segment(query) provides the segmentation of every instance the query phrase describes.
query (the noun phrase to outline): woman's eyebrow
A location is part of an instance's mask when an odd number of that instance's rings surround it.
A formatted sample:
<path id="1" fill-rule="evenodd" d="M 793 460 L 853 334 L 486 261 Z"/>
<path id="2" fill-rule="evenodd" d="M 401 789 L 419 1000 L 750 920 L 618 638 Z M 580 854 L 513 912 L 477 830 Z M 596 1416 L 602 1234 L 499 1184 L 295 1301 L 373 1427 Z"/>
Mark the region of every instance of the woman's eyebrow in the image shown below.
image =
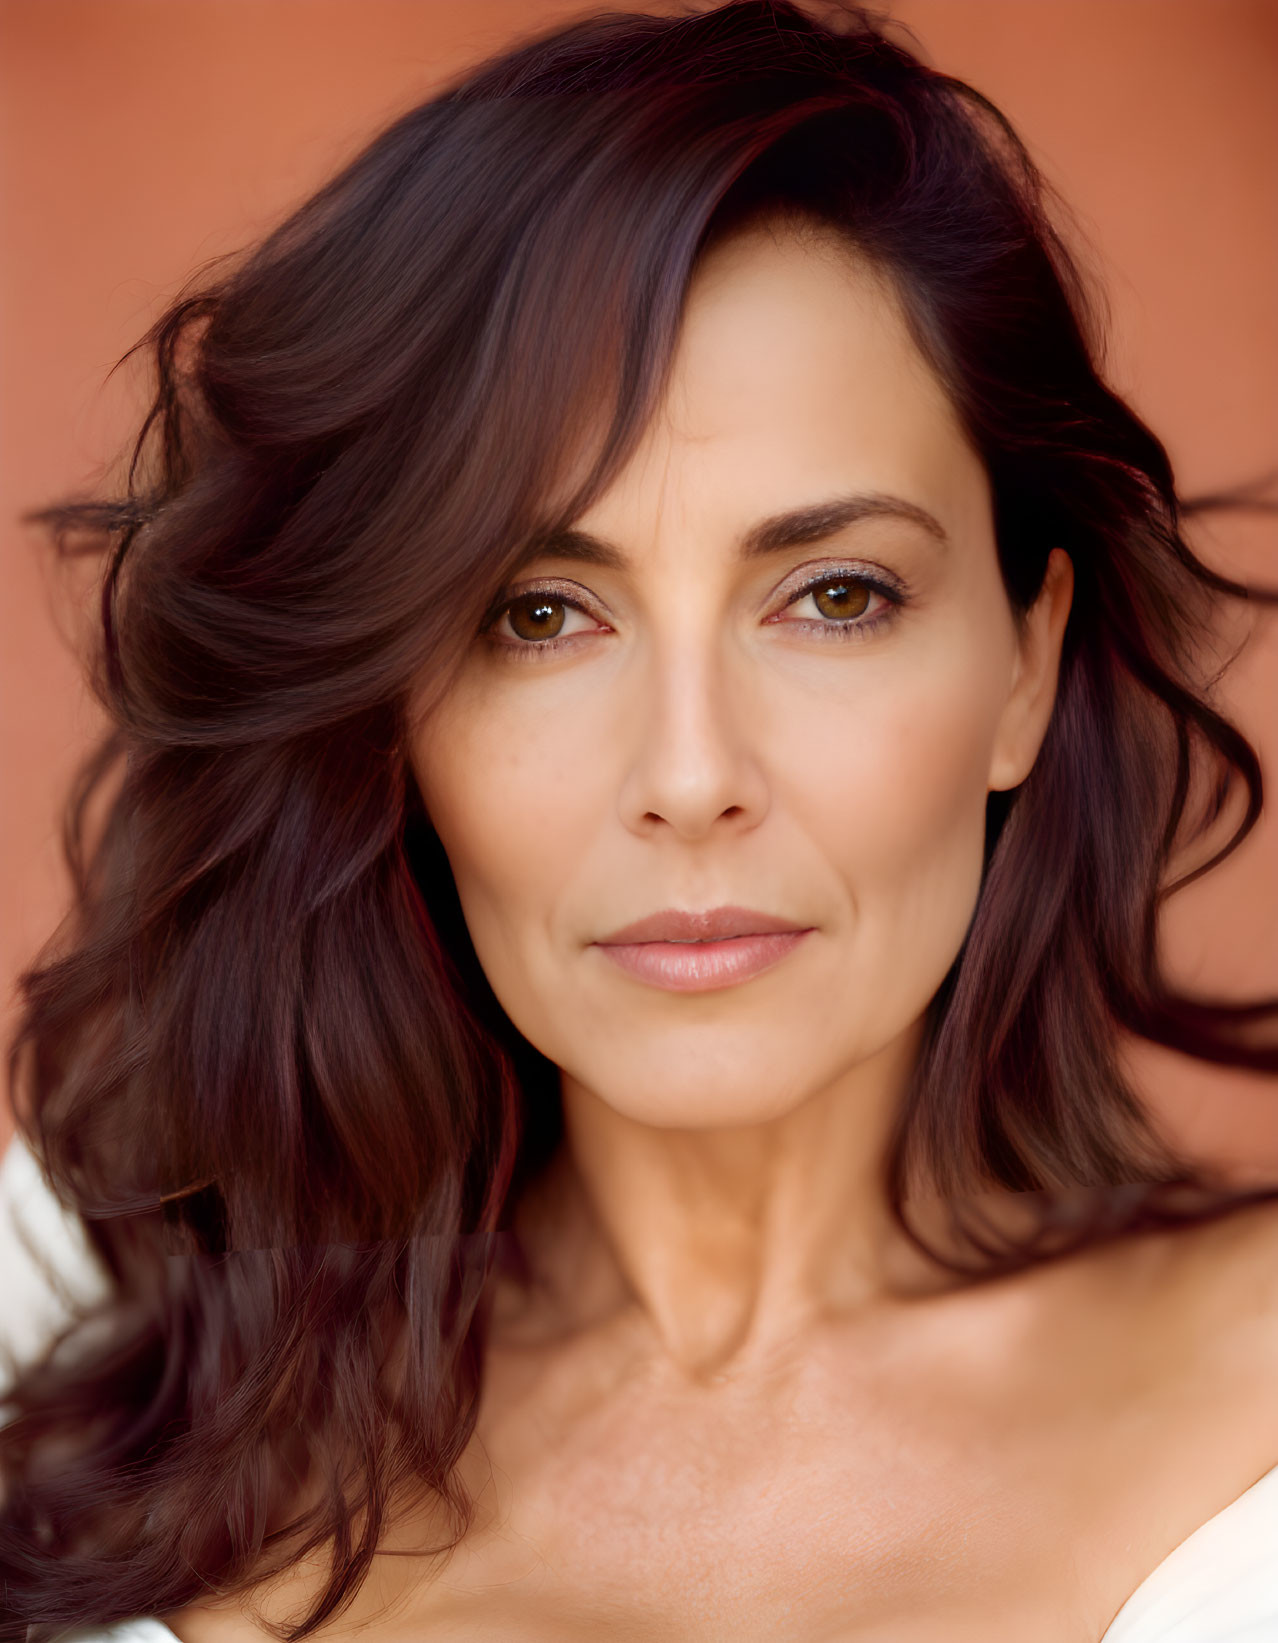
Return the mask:
<path id="1" fill-rule="evenodd" d="M 846 527 L 866 518 L 897 517 L 920 526 L 941 545 L 949 545 L 949 536 L 934 515 L 919 505 L 888 493 L 868 492 L 831 498 L 763 518 L 752 525 L 739 540 L 739 557 L 749 560 L 827 539 Z M 549 557 L 618 570 L 626 569 L 627 556 L 618 546 L 574 526 L 536 537 L 520 557 L 519 568 L 539 558 Z"/>
<path id="2" fill-rule="evenodd" d="M 740 548 L 741 558 L 759 557 L 796 546 L 825 540 L 847 526 L 866 518 L 897 517 L 919 525 L 941 545 L 948 545 L 949 539 L 943 527 L 933 514 L 919 505 L 891 494 L 874 492 L 845 495 L 784 512 L 756 522 L 742 538 Z"/>

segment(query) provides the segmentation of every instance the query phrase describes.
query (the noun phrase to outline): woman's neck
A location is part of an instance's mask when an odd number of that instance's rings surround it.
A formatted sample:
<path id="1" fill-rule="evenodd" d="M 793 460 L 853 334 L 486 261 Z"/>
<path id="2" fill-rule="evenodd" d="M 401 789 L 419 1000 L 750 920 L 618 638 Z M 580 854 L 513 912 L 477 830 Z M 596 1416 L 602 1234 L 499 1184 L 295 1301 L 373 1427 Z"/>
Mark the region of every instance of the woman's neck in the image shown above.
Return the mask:
<path id="1" fill-rule="evenodd" d="M 705 1377 L 785 1349 L 813 1323 L 863 1307 L 936 1276 L 891 1215 L 882 1175 L 883 1152 L 918 1049 L 914 1031 L 793 1110 L 764 1124 L 712 1130 L 661 1128 L 635 1121 L 568 1076 L 563 1079 L 565 1146 L 529 1198 L 519 1229 L 563 1327 L 587 1328 L 624 1311 L 639 1311 L 661 1353 L 690 1376 Z"/>

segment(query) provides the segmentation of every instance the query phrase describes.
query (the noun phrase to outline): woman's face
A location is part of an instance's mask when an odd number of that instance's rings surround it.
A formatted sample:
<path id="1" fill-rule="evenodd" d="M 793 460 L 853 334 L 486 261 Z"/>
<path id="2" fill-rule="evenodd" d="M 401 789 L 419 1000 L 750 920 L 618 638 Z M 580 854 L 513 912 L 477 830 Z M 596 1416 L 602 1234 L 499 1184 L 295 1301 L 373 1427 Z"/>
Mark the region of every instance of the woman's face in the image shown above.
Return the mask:
<path id="1" fill-rule="evenodd" d="M 669 393 L 631 462 L 565 541 L 520 571 L 504 614 L 474 645 L 457 683 L 413 740 L 413 767 L 452 869 L 475 950 L 497 997 L 521 1033 L 568 1074 L 621 1114 L 657 1125 L 700 1127 L 775 1119 L 912 1032 L 959 950 L 979 893 L 987 791 L 1016 785 L 1029 770 L 1049 715 L 1056 656 L 1041 660 L 1043 621 L 1018 634 L 998 571 L 987 477 L 881 279 L 838 242 L 755 228 L 718 246 L 703 263 L 691 289 Z"/>

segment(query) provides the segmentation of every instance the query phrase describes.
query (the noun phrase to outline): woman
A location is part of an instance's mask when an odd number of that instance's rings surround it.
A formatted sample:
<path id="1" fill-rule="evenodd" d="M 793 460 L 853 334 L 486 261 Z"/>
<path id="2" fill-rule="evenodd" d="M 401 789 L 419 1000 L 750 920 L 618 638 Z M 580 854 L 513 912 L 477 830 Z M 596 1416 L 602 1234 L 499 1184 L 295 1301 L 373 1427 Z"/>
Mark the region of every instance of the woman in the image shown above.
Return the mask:
<path id="1" fill-rule="evenodd" d="M 613 13 L 556 30 L 485 65 L 403 118 L 235 269 L 176 304 L 152 333 L 160 389 L 122 500 L 50 510 L 64 546 L 109 535 L 100 684 L 117 729 L 76 797 L 78 839 L 91 794 L 116 771 L 98 841 L 80 847 L 77 921 L 27 981 L 14 1090 L 26 1144 L 90 1235 L 102 1296 L 18 1374 L 3 1434 L 5 1636 L 231 1641 L 288 1636 L 1052 1641 L 1255 1638 L 1278 1629 L 1265 1537 L 1278 1528 L 1278 1232 L 1269 1192 L 1231 1193 L 1176 1157 L 1119 1072 L 1119 1028 L 1221 1063 L 1275 1069 L 1274 1010 L 1181 998 L 1161 975 L 1154 940 L 1160 898 L 1236 845 L 1261 804 L 1256 756 L 1210 702 L 1202 657 L 1218 596 L 1246 594 L 1192 555 L 1163 447 L 1098 377 L 1085 294 L 1016 137 L 976 92 L 927 68 L 853 6 L 823 22 L 780 0 L 738 0 L 682 19 Z M 1247 810 L 1222 836 L 1222 810 L 1241 781 Z"/>

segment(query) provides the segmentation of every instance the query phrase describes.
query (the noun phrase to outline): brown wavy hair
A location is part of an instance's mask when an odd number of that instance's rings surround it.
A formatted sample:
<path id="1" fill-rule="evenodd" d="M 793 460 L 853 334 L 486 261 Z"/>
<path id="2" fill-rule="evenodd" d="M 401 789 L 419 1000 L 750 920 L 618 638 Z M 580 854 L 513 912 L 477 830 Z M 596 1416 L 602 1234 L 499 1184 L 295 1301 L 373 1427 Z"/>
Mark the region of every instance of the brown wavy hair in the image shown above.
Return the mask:
<path id="1" fill-rule="evenodd" d="M 1212 702 L 1201 647 L 1220 597 L 1278 599 L 1213 572 L 1193 553 L 1165 448 L 1101 377 L 1099 315 L 1042 180 L 1006 120 L 977 90 L 926 65 L 893 28 L 858 6 L 734 0 L 682 15 L 592 14 L 496 55 L 399 119 L 259 245 L 202 275 L 143 338 L 158 384 L 118 495 L 41 510 L 63 552 L 103 551 L 101 634 L 93 674 L 113 727 L 72 793 L 67 818 L 75 910 L 23 982 L 25 1008 L 10 1059 L 15 1114 L 60 1196 L 81 1215 L 110 1276 L 110 1297 L 17 1382 L 0 1440 L 2 1639 L 41 1643 L 69 1626 L 166 1613 L 327 1549 L 332 1579 L 287 1636 L 300 1638 L 341 1609 L 364 1579 L 394 1503 L 414 1491 L 445 1504 L 460 1538 L 473 1510 L 455 1468 L 474 1428 L 491 1273 L 510 1254 L 513 1205 L 560 1142 L 556 1074 L 507 1022 L 484 983 L 404 753 L 410 700 L 446 683 L 511 567 L 539 533 L 571 523 L 631 452 L 665 382 L 691 274 L 708 244 L 760 217 L 823 225 L 888 274 L 991 479 L 1002 580 L 1018 617 L 1036 597 L 1052 545 L 1070 553 L 1076 578 L 1053 717 L 1033 771 L 1017 790 L 990 796 L 984 885 L 963 948 L 929 1011 L 925 1043 L 884 1170 L 899 1216 L 920 1179 L 948 1195 L 991 1186 L 1042 1195 L 1044 1229 L 1071 1193 L 1087 1200 L 1074 1240 L 1209 1213 L 1118 1068 L 1123 1030 L 1218 1063 L 1277 1071 L 1276 999 L 1244 1005 L 1183 996 L 1163 976 L 1155 938 L 1162 899 L 1235 848 L 1262 807 L 1257 756 Z M 1171 865 L 1219 824 L 1235 791 L 1244 814 L 1207 860 L 1169 883 Z M 1043 1236 L 997 1247 L 973 1234 L 983 1271 L 1044 1257 Z"/>

